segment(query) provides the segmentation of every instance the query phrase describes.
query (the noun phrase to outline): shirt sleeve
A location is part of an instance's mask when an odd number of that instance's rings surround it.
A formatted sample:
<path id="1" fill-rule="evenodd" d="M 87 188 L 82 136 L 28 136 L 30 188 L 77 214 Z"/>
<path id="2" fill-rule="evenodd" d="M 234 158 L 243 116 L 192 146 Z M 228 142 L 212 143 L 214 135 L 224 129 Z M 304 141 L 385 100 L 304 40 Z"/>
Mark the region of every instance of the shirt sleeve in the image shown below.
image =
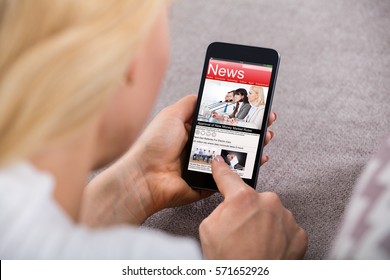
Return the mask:
<path id="1" fill-rule="evenodd" d="M 74 232 L 72 237 L 67 240 L 67 245 L 62 248 L 61 254 L 57 257 L 67 259 L 160 259 L 202 259 L 202 254 L 200 248 L 196 241 L 188 238 L 174 236 L 155 230 L 151 230 L 143 228 L 135 228 L 127 226 L 114 227 L 116 228 L 100 230 L 91 230 L 85 229 Z"/>
<path id="2" fill-rule="evenodd" d="M 202 259 L 202 254 L 198 242 L 189 238 L 173 236 L 160 231 L 128 225 L 124 225 L 99 229 L 93 229 L 73 222 L 55 201 L 52 195 L 54 187 L 54 178 L 48 174 L 44 174 L 33 169 L 31 165 L 23 163 L 15 166 L 0 170 L 0 259 L 134 259 Z"/>

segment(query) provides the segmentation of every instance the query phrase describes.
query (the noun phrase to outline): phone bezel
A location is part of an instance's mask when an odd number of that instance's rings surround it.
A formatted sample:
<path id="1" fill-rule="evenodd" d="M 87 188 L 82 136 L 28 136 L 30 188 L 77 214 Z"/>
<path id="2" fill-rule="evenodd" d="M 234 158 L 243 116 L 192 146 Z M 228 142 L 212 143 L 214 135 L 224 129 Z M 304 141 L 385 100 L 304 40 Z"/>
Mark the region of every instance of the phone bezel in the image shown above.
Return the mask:
<path id="1" fill-rule="evenodd" d="M 219 42 L 214 42 L 209 45 L 207 49 L 199 88 L 198 97 L 194 113 L 189 140 L 187 144 L 182 174 L 184 180 L 193 188 L 210 190 L 215 191 L 219 191 L 211 174 L 195 171 L 188 170 L 191 153 L 191 149 L 196 125 L 204 88 L 209 61 L 211 58 L 235 61 L 238 62 L 260 64 L 267 64 L 272 65 L 272 71 L 263 118 L 262 127 L 260 134 L 259 144 L 257 149 L 255 163 L 251 179 L 247 179 L 243 178 L 244 182 L 256 189 L 256 187 L 260 166 L 260 162 L 263 150 L 268 121 L 274 93 L 280 58 L 279 53 L 273 49 L 235 44 Z"/>

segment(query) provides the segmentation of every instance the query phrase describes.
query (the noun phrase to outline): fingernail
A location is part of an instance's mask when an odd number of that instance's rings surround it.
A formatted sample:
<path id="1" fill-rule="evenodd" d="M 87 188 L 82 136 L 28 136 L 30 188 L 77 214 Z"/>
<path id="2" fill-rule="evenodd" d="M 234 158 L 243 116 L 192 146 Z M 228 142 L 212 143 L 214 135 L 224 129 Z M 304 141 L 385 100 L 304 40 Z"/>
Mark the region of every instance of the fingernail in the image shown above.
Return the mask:
<path id="1" fill-rule="evenodd" d="M 277 115 L 274 111 L 275 122 L 277 118 Z"/>
<path id="2" fill-rule="evenodd" d="M 271 135 L 271 139 L 273 139 L 275 135 L 274 131 L 270 131 Z"/>
<path id="3" fill-rule="evenodd" d="M 222 156 L 218 155 L 216 155 L 214 159 L 214 161 L 219 162 L 224 162 L 224 160 Z"/>

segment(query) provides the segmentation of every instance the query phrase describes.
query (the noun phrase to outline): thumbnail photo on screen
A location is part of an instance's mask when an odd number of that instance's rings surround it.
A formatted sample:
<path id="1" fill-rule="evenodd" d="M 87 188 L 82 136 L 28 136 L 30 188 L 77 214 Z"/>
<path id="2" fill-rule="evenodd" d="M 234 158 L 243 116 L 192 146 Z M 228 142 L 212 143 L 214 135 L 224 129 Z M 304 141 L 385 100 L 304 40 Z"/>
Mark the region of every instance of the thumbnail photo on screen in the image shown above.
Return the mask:
<path id="1" fill-rule="evenodd" d="M 231 151 L 222 149 L 221 151 L 221 155 L 224 159 L 227 164 L 233 169 L 235 170 L 239 170 L 244 171 L 245 167 L 246 160 L 247 154 L 245 153 L 235 151 Z"/>

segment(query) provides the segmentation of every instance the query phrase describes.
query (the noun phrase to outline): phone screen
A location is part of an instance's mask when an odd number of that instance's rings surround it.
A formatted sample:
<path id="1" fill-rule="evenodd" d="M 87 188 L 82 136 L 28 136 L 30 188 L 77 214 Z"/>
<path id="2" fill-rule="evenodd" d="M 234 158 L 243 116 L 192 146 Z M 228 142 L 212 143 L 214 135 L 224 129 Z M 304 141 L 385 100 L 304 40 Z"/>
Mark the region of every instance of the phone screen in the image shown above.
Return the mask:
<path id="1" fill-rule="evenodd" d="M 272 65 L 251 63 L 243 61 L 234 61 L 213 57 L 209 59 L 198 112 L 191 149 L 187 170 L 191 171 L 211 174 L 211 163 L 216 155 L 222 156 L 231 169 L 244 179 L 251 179 L 256 165 L 256 159 L 260 138 L 265 110 L 272 71 Z"/>

